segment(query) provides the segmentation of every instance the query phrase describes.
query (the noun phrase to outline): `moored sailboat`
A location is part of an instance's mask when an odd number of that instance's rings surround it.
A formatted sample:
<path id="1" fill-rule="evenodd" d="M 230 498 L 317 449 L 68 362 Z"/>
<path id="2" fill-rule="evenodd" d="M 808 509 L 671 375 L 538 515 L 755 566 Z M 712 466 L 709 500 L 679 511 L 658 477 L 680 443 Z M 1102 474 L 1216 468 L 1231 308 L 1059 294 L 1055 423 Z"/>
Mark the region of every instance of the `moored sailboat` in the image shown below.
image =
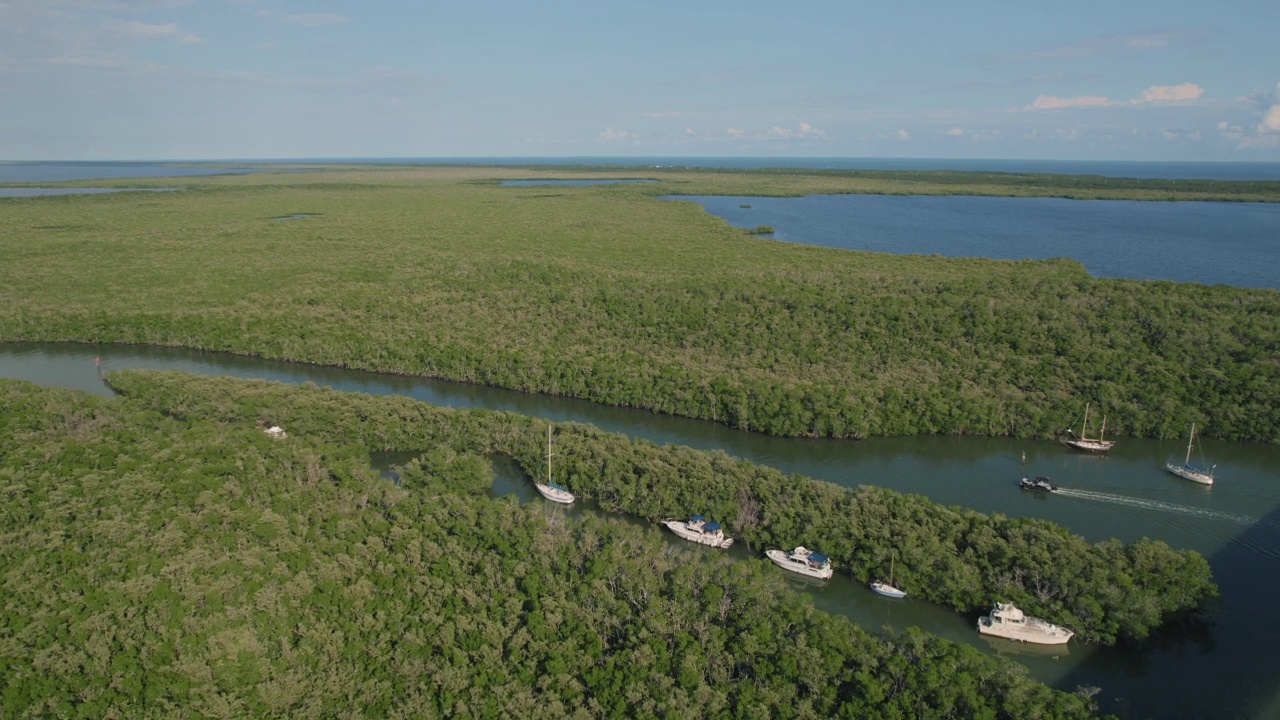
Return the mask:
<path id="1" fill-rule="evenodd" d="M 1087 403 L 1082 424 L 1081 434 L 1077 436 L 1071 428 L 1067 428 L 1067 435 L 1059 439 L 1064 445 L 1087 452 L 1100 453 L 1109 451 L 1114 446 L 1114 441 L 1105 440 L 1106 417 L 1104 414 L 1101 430 L 1098 437 L 1094 439 L 1089 438 L 1087 432 L 1087 423 L 1091 404 Z"/>
<path id="2" fill-rule="evenodd" d="M 889 575 L 889 582 L 883 582 L 878 580 L 870 584 L 871 589 L 878 594 L 887 597 L 898 599 L 905 598 L 906 592 L 893 585 L 894 563 L 894 558 L 891 557 L 891 569 Z"/>
<path id="3" fill-rule="evenodd" d="M 1212 485 L 1214 481 L 1213 472 L 1217 465 L 1211 466 L 1208 471 L 1189 464 L 1195 436 L 1195 422 L 1191 426 L 1190 435 L 1184 462 L 1180 464 L 1170 462 L 1166 464 L 1166 470 L 1182 478 L 1206 485 Z"/>
<path id="4" fill-rule="evenodd" d="M 551 435 L 552 429 L 549 424 L 547 439 L 547 470 L 545 483 L 535 483 L 536 488 L 543 497 L 554 502 L 565 504 L 572 504 L 576 497 L 566 488 L 551 481 Z"/>

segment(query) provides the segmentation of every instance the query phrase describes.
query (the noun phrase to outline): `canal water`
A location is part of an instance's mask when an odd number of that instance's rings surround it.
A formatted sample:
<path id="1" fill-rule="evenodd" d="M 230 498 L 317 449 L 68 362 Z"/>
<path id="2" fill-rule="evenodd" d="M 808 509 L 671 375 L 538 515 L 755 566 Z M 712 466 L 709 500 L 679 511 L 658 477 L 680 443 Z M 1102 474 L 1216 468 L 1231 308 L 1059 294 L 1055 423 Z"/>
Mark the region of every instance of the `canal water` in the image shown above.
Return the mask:
<path id="1" fill-rule="evenodd" d="M 121 346 L 0 343 L 0 376 L 109 395 L 94 367 L 98 356 L 104 369 L 151 368 L 329 386 L 339 390 L 403 395 L 444 406 L 512 411 L 559 421 L 574 420 L 638 438 L 724 451 L 762 464 L 851 487 L 866 483 L 926 495 L 935 501 L 991 513 L 1050 519 L 1091 541 L 1151 537 L 1206 555 L 1222 592 L 1207 628 L 1165 630 L 1140 647 L 1106 648 L 1072 642 L 1063 652 L 986 641 L 975 630 L 975 619 L 914 599 L 895 601 L 876 596 L 860 583 L 839 575 L 825 586 L 794 582 L 797 589 L 810 593 L 819 608 L 847 616 L 868 629 L 916 627 L 992 654 L 1008 654 L 1027 666 L 1035 677 L 1062 690 L 1094 685 L 1102 709 L 1129 718 L 1280 718 L 1280 452 L 1279 446 L 1203 441 L 1205 461 L 1216 464 L 1218 483 L 1210 488 L 1175 478 L 1162 468 L 1165 462 L 1185 454 L 1186 437 L 1151 440 L 1121 439 L 1108 457 L 1081 456 L 1051 441 L 951 437 L 877 438 L 855 441 L 778 438 L 738 431 L 721 425 L 574 400 L 470 385 L 173 349 Z M 513 463 L 496 462 L 494 493 L 535 502 L 536 492 Z M 1049 497 L 1016 489 L 1024 450 L 1028 474 L 1050 476 L 1064 491 Z M 735 547 L 728 552 L 745 562 L 766 562 L 746 547 Z M 385 468 L 410 456 L 373 457 L 374 464 Z M 567 512 L 599 512 L 586 503 Z"/>

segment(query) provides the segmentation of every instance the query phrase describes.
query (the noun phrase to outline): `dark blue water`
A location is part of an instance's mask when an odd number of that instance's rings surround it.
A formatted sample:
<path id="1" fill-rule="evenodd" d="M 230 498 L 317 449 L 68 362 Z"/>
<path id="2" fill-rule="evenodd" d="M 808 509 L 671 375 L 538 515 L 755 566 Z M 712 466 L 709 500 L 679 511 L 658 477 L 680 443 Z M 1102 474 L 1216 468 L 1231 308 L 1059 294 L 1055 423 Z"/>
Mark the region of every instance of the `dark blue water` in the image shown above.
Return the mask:
<path id="1" fill-rule="evenodd" d="M 117 178 L 196 176 L 250 172 L 251 168 L 230 168 L 225 166 L 217 167 L 210 165 L 199 166 L 159 162 L 0 162 L 0 182 L 12 183 L 23 182 L 49 182 L 79 180 Z"/>
<path id="2" fill-rule="evenodd" d="M 576 157 L 464 157 L 442 158 L 350 158 L 327 160 L 295 160 L 286 162 L 434 165 L 620 165 L 647 168 L 720 168 L 733 169 L 788 168 L 841 170 L 944 170 L 1044 174 L 1097 175 L 1109 177 L 1231 180 L 1280 180 L 1280 162 L 1178 162 L 976 159 L 775 157 L 672 157 L 580 156 Z"/>
<path id="3" fill-rule="evenodd" d="M 965 159 L 779 157 L 655 157 L 579 156 L 575 157 L 455 157 L 421 158 L 323 158 L 254 160 L 232 159 L 209 161 L 128 162 L 0 162 L 0 182 L 42 182 L 105 178 L 204 175 L 265 170 L 271 164 L 317 165 L 322 164 L 450 165 L 616 165 L 653 168 L 725 168 L 732 169 L 787 168 L 845 170 L 943 170 L 1022 173 L 1040 173 L 1142 178 L 1237 180 L 1280 180 L 1280 162 L 1173 162 Z M 227 162 L 235 164 L 235 168 L 226 167 Z"/>
<path id="4" fill-rule="evenodd" d="M 1280 289 L 1280 204 L 1192 202 L 1083 201 L 1052 198 L 1018 198 L 951 196 L 822 195 L 797 198 L 678 196 L 669 199 L 694 201 L 737 227 L 753 228 L 766 224 L 775 228 L 774 239 L 831 247 L 894 253 L 1013 259 L 1067 257 L 1081 261 L 1093 276 Z"/>
<path id="5" fill-rule="evenodd" d="M 0 197 L 30 197 L 52 195 L 94 194 L 135 191 L 153 192 L 168 191 L 173 191 L 173 188 L 52 188 L 30 187 L 8 188 L 0 187 Z"/>
<path id="6" fill-rule="evenodd" d="M 619 179 L 532 179 L 504 180 L 500 182 L 504 186 L 532 186 L 547 185 L 570 186 L 586 186 L 615 184 L 656 182 L 656 180 L 648 179 L 630 179 L 623 178 Z"/>

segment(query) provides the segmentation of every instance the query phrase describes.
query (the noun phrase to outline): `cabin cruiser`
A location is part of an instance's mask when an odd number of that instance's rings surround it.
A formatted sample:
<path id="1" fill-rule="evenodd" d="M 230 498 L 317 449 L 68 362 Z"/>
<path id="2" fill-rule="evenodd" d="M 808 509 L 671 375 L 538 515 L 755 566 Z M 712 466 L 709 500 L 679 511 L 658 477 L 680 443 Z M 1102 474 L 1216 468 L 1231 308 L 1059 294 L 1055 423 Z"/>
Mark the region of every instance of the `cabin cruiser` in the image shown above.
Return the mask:
<path id="1" fill-rule="evenodd" d="M 800 546 L 791 551 L 773 549 L 766 551 L 765 555 L 775 564 L 784 569 L 807 576 L 825 580 L 831 578 L 833 574 L 833 570 L 829 557 L 821 553 L 815 552 L 804 547 Z"/>
<path id="2" fill-rule="evenodd" d="M 662 521 L 665 526 L 681 538 L 694 542 L 712 547 L 726 549 L 732 545 L 735 539 L 724 536 L 722 525 L 718 522 L 707 520 L 705 515 L 692 515 L 688 520 L 670 519 Z"/>
<path id="3" fill-rule="evenodd" d="M 1025 642 L 1050 645 L 1067 643 L 1074 633 L 1067 629 L 1038 618 L 1027 616 L 1011 603 L 1001 603 L 997 602 L 988 616 L 981 617 L 978 622 L 978 629 L 981 634 L 990 635 Z"/>

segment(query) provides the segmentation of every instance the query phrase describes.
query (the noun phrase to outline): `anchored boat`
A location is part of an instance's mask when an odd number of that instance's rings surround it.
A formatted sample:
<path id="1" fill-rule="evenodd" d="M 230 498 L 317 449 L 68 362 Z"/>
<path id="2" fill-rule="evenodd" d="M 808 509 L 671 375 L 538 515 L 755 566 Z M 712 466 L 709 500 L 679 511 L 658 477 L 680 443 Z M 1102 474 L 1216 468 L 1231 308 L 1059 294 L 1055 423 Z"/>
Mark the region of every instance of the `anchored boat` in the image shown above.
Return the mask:
<path id="1" fill-rule="evenodd" d="M 978 622 L 978 629 L 981 634 L 995 636 L 1023 642 L 1051 645 L 1067 643 L 1074 634 L 1072 631 L 1039 618 L 1027 616 L 1019 609 L 1011 603 L 1001 603 L 997 602 L 989 615 L 981 617 Z"/>
<path id="2" fill-rule="evenodd" d="M 807 576 L 825 580 L 831 578 L 833 574 L 833 570 L 829 557 L 821 553 L 815 552 L 804 547 L 800 546 L 791 551 L 773 549 L 766 551 L 765 555 L 775 564 L 784 569 Z"/>
<path id="3" fill-rule="evenodd" d="M 535 483 L 536 488 L 543 497 L 554 502 L 565 504 L 572 504 L 576 497 L 566 488 L 551 481 L 551 435 L 552 429 L 549 424 L 547 439 L 547 481 L 543 483 Z"/>
<path id="4" fill-rule="evenodd" d="M 1088 402 L 1086 406 L 1080 435 L 1076 436 L 1071 428 L 1066 429 L 1067 435 L 1059 439 L 1064 445 L 1087 452 L 1102 453 L 1109 451 L 1114 446 L 1114 441 L 1108 441 L 1104 439 L 1106 423 L 1106 416 L 1104 415 L 1102 426 L 1099 436 L 1095 439 L 1088 438 L 1087 431 L 1087 424 L 1090 407 Z"/>
<path id="5" fill-rule="evenodd" d="M 878 580 L 870 584 L 871 589 L 878 594 L 887 597 L 898 599 L 905 598 L 906 594 L 903 590 L 899 589 L 893 585 L 894 558 L 891 557 L 891 568 L 889 576 L 889 582 L 887 583 Z"/>
<path id="6" fill-rule="evenodd" d="M 704 515 L 692 515 L 688 520 L 672 519 L 663 520 L 663 524 L 674 533 L 683 539 L 716 548 L 727 549 L 733 544 L 734 539 L 724 535 L 723 528 L 719 522 L 708 521 Z"/>

